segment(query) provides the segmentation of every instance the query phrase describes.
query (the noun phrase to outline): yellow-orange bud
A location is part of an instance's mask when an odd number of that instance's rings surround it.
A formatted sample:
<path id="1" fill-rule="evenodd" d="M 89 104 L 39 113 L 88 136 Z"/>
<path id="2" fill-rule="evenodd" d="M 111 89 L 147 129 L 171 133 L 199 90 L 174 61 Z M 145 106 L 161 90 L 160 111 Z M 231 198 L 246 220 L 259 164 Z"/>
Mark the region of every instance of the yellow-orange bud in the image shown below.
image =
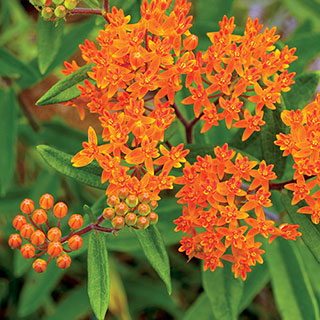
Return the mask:
<path id="1" fill-rule="evenodd" d="M 70 267 L 71 263 L 71 259 L 69 255 L 65 254 L 62 254 L 62 255 L 58 257 L 57 262 L 57 266 L 62 269 L 66 269 L 66 268 Z"/>
<path id="2" fill-rule="evenodd" d="M 54 10 L 52 8 L 48 7 L 44 7 L 41 12 L 41 15 L 44 20 L 47 21 L 51 20 L 53 16 L 54 12 Z"/>
<path id="3" fill-rule="evenodd" d="M 27 221 L 25 217 L 26 216 L 20 215 L 18 215 L 14 218 L 13 223 L 13 227 L 18 230 L 20 230 L 23 225 L 27 223 Z"/>
<path id="4" fill-rule="evenodd" d="M 122 229 L 124 227 L 125 223 L 125 219 L 121 216 L 115 216 L 117 217 L 113 218 L 112 222 L 111 222 L 113 227 L 117 229 Z"/>
<path id="5" fill-rule="evenodd" d="M 109 196 L 107 200 L 107 204 L 111 207 L 113 207 L 120 202 L 120 200 L 116 195 L 112 195 L 110 196 Z"/>
<path id="6" fill-rule="evenodd" d="M 149 204 L 150 206 L 153 210 L 157 208 L 158 206 L 158 204 L 156 200 L 152 200 Z"/>
<path id="7" fill-rule="evenodd" d="M 47 220 L 47 214 L 45 210 L 42 209 L 38 209 L 34 211 L 32 218 L 34 222 L 41 225 L 42 224 L 46 222 Z"/>
<path id="8" fill-rule="evenodd" d="M 193 50 L 197 47 L 198 43 L 198 37 L 196 35 L 192 34 L 188 35 L 183 41 L 183 48 L 188 51 L 192 51 Z"/>
<path id="9" fill-rule="evenodd" d="M 63 252 L 63 248 L 60 242 L 54 241 L 56 242 L 51 242 L 48 247 L 48 254 L 53 258 L 57 257 Z"/>
<path id="10" fill-rule="evenodd" d="M 34 227 L 30 224 L 26 223 L 28 224 L 25 224 L 21 227 L 20 232 L 21 236 L 26 239 L 29 239 L 34 231 Z"/>
<path id="11" fill-rule="evenodd" d="M 157 224 L 158 220 L 158 214 L 154 212 L 151 212 L 148 216 L 151 226 L 153 224 Z"/>
<path id="12" fill-rule="evenodd" d="M 35 247 L 32 245 L 28 243 L 24 245 L 23 245 L 20 250 L 23 257 L 28 259 L 32 258 L 35 254 Z"/>
<path id="13" fill-rule="evenodd" d="M 54 227 L 50 229 L 49 230 L 47 234 L 48 239 L 51 241 L 59 241 L 62 235 L 61 230 L 59 229 L 60 228 Z"/>
<path id="14" fill-rule="evenodd" d="M 65 6 L 68 10 L 71 10 L 75 9 L 76 5 L 77 7 L 77 0 L 65 0 L 64 4 Z"/>
<path id="15" fill-rule="evenodd" d="M 53 212 L 55 217 L 60 219 L 64 218 L 67 214 L 68 212 L 68 208 L 66 204 L 62 202 L 57 202 L 59 203 L 56 203 L 53 209 Z"/>
<path id="16" fill-rule="evenodd" d="M 52 208 L 54 203 L 54 199 L 53 196 L 47 193 L 42 195 L 39 201 L 40 207 L 45 210 L 48 210 Z"/>
<path id="17" fill-rule="evenodd" d="M 143 203 L 139 205 L 138 208 L 138 212 L 140 215 L 147 216 L 150 212 L 151 210 L 149 205 L 145 203 Z"/>
<path id="18" fill-rule="evenodd" d="M 137 206 L 138 204 L 138 198 L 134 195 L 130 194 L 132 195 L 129 195 L 126 199 L 126 204 L 131 208 L 133 208 Z"/>
<path id="19" fill-rule="evenodd" d="M 81 237 L 79 235 L 75 235 L 71 237 L 68 241 L 68 245 L 71 250 L 79 250 L 82 246 L 83 241 Z"/>
<path id="20" fill-rule="evenodd" d="M 47 266 L 47 262 L 45 260 L 41 259 L 37 259 L 33 262 L 32 266 L 34 270 L 38 273 L 42 273 L 46 271 Z"/>
<path id="21" fill-rule="evenodd" d="M 38 230 L 37 230 L 33 232 L 31 236 L 31 241 L 33 245 L 38 246 L 42 245 L 45 241 L 46 238 L 44 233 L 42 231 Z"/>
<path id="22" fill-rule="evenodd" d="M 128 226 L 134 226 L 136 224 L 137 220 L 137 215 L 134 213 L 131 212 L 127 214 L 125 218 L 125 221 Z"/>
<path id="23" fill-rule="evenodd" d="M 124 188 L 119 189 L 118 193 L 118 197 L 121 199 L 124 199 L 128 196 L 129 192 L 127 188 L 126 187 L 122 187 Z"/>
<path id="24" fill-rule="evenodd" d="M 115 212 L 117 215 L 124 216 L 129 210 L 128 206 L 123 202 L 118 203 L 115 207 Z"/>
<path id="25" fill-rule="evenodd" d="M 83 217 L 81 215 L 77 214 L 73 214 L 70 218 L 68 223 L 71 229 L 78 229 L 82 227 L 83 223 Z"/>
<path id="26" fill-rule="evenodd" d="M 115 215 L 114 209 L 109 207 L 107 208 L 105 208 L 103 212 L 103 217 L 107 220 L 111 220 Z"/>
<path id="27" fill-rule="evenodd" d="M 9 238 L 8 243 L 11 248 L 15 248 L 15 249 L 20 247 L 22 244 L 22 239 L 20 235 L 18 234 L 11 234 Z"/>
<path id="28" fill-rule="evenodd" d="M 138 196 L 139 201 L 142 203 L 148 203 L 150 200 L 150 193 L 146 192 L 143 193 Z"/>
<path id="29" fill-rule="evenodd" d="M 32 213 L 35 207 L 34 206 L 34 202 L 30 199 L 24 199 L 21 203 L 20 208 L 23 213 L 28 215 Z"/>
<path id="30" fill-rule="evenodd" d="M 147 217 L 141 216 L 138 218 L 137 225 L 139 229 L 146 229 L 149 225 L 149 221 Z"/>

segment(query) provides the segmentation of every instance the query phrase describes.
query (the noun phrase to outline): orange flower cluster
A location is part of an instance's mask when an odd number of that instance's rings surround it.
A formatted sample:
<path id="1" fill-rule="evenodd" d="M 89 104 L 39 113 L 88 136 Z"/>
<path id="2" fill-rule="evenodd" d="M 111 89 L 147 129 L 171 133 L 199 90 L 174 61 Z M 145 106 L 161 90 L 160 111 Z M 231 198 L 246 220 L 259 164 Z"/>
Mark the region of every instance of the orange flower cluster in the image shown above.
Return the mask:
<path id="1" fill-rule="evenodd" d="M 284 110 L 281 115 L 282 121 L 291 129 L 289 134 L 280 133 L 277 137 L 275 143 L 283 151 L 283 156 L 291 155 L 295 163 L 292 168 L 295 169 L 294 176 L 295 182 L 284 185 L 286 189 L 293 191 L 292 205 L 304 200 L 309 204 L 299 209 L 298 212 L 311 215 L 312 222 L 319 225 L 320 217 L 320 191 L 316 191 L 311 195 L 313 189 L 317 189 L 320 185 L 320 94 L 318 94 L 315 100 L 309 104 L 302 110 Z"/>
<path id="2" fill-rule="evenodd" d="M 208 155 L 203 158 L 198 156 L 196 162 L 192 165 L 186 162 L 183 172 L 183 176 L 176 179 L 176 183 L 183 185 L 182 189 L 177 193 L 178 203 L 187 204 L 183 208 L 183 215 L 173 222 L 177 225 L 174 231 L 181 231 L 188 235 L 181 240 L 180 252 L 186 252 L 189 258 L 195 257 L 204 260 L 204 270 L 209 269 L 213 271 L 218 267 L 223 267 L 222 259 L 234 263 L 232 268 L 236 278 L 240 275 L 245 281 L 247 274 L 256 263 L 263 263 L 261 256 L 265 251 L 260 248 L 263 243 L 255 242 L 255 237 L 259 234 L 269 239 L 269 243 L 279 236 L 294 240 L 302 234 L 296 230 L 299 226 L 283 224 L 276 228 L 274 221 L 266 219 L 264 209 L 272 206 L 269 189 L 269 182 L 277 177 L 272 170 L 274 165 L 266 165 L 265 161 L 261 162 L 258 169 L 252 169 L 257 165 L 257 161 L 252 161 L 238 153 L 234 161 L 232 161 L 236 153 L 225 144 L 223 146 L 214 148 L 215 159 Z"/>
<path id="3" fill-rule="evenodd" d="M 82 240 L 81 236 L 77 234 L 73 234 L 74 230 L 81 228 L 83 224 L 83 219 L 81 215 L 77 214 L 73 214 L 69 219 L 68 223 L 71 229 L 70 235 L 63 237 L 60 228 L 60 219 L 64 218 L 68 212 L 68 208 L 66 204 L 62 202 L 57 202 L 54 206 L 54 198 L 48 193 L 41 196 L 39 203 L 41 208 L 35 209 L 34 202 L 30 199 L 24 199 L 20 206 L 22 213 L 16 216 L 13 221 L 13 227 L 20 233 L 15 233 L 10 236 L 8 243 L 11 248 L 20 249 L 22 256 L 27 259 L 34 258 L 38 258 L 33 262 L 33 269 L 39 273 L 45 272 L 47 265 L 51 259 L 57 258 L 56 262 L 58 267 L 62 269 L 68 268 L 71 263 L 71 259 L 69 255 L 65 253 L 80 249 L 82 245 Z M 57 227 L 50 227 L 48 220 L 48 214 L 51 209 L 53 214 L 58 220 Z M 49 255 L 47 261 L 37 257 L 47 254 Z M 65 249 L 62 245 L 67 242 L 69 249 Z M 25 239 L 26 243 L 24 245 L 22 240 Z"/>

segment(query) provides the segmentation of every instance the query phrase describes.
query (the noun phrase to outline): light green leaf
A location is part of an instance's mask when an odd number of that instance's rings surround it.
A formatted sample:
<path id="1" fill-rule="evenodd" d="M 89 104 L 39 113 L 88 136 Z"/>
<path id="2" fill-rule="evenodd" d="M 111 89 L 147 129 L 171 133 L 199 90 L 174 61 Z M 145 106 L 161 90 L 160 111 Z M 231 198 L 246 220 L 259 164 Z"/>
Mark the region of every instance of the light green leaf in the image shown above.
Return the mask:
<path id="1" fill-rule="evenodd" d="M 278 239 L 266 248 L 266 256 L 271 276 L 271 282 L 276 302 L 282 319 L 286 320 L 313 319 L 319 319 L 319 308 L 311 284 L 304 266 L 302 258 L 295 246 L 296 244 L 284 239 Z"/>
<path id="2" fill-rule="evenodd" d="M 265 110 L 263 120 L 266 122 L 264 126 L 261 127 L 261 132 L 260 136 L 262 156 L 268 165 L 270 164 L 274 164 L 274 171 L 277 175 L 278 178 L 281 178 L 284 174 L 286 163 L 287 158 L 282 156 L 282 152 L 279 147 L 274 144 L 274 142 L 276 139 L 276 135 L 280 132 L 286 133 L 287 129 L 286 125 L 282 121 L 280 116 L 282 111 L 285 110 L 285 106 L 283 102 L 279 105 L 278 103 L 276 106 L 276 110 L 272 110 L 268 109 Z"/>
<path id="3" fill-rule="evenodd" d="M 106 246 L 106 238 L 102 233 L 98 232 L 91 232 L 89 236 L 88 255 L 88 292 L 90 303 L 94 313 L 98 320 L 103 320 L 107 311 L 109 303 L 110 291 L 109 267 L 108 258 L 108 254 Z"/>
<path id="4" fill-rule="evenodd" d="M 40 17 L 38 18 L 37 33 L 37 38 L 38 60 L 38 64 L 41 74 L 45 74 L 45 73 L 56 57 L 61 45 L 61 41 L 63 33 L 63 21 L 60 20 L 57 25 L 52 21 L 46 21 Z"/>
<path id="5" fill-rule="evenodd" d="M 73 156 L 63 152 L 51 147 L 44 145 L 38 145 L 37 149 L 42 157 L 48 164 L 59 172 L 80 182 L 89 186 L 94 187 L 100 189 L 106 189 L 106 184 L 101 184 L 101 176 L 102 170 L 99 165 L 94 162 L 84 167 L 78 168 L 72 166 L 71 161 Z"/>
<path id="6" fill-rule="evenodd" d="M 16 149 L 17 127 L 17 104 L 16 100 L 15 93 L 12 89 L 8 91 L 0 89 L 0 144 L 2 152 L 0 159 L 0 193 L 3 197 L 6 193 L 13 176 L 16 163 Z"/>
<path id="7" fill-rule="evenodd" d="M 305 72 L 294 78 L 295 82 L 296 83 L 291 86 L 291 90 L 287 92 L 283 95 L 286 105 L 289 110 L 293 109 L 295 110 L 304 108 L 315 93 L 320 81 L 320 71 L 312 71 L 310 72 Z"/>
<path id="8" fill-rule="evenodd" d="M 23 287 L 20 297 L 18 309 L 18 316 L 22 317 L 26 316 L 32 313 L 42 306 L 45 301 L 60 279 L 63 273 L 63 271 L 57 267 L 54 261 L 51 261 L 48 266 L 46 271 L 41 274 L 36 273 L 32 268 L 29 273 L 27 279 Z"/>
<path id="9" fill-rule="evenodd" d="M 168 293 L 171 294 L 172 288 L 171 284 L 170 269 L 170 265 L 168 255 L 166 250 L 164 244 L 162 237 L 156 226 L 150 225 L 147 229 L 143 230 L 134 230 L 137 236 L 141 246 L 147 258 L 153 267 L 160 277 L 164 282 L 167 288 Z"/>
<path id="10" fill-rule="evenodd" d="M 299 230 L 302 234 L 301 238 L 317 260 L 320 264 L 320 228 L 313 223 L 308 215 L 299 213 L 297 213 L 298 208 L 304 205 L 296 206 L 291 205 L 291 199 L 286 193 L 282 193 L 280 198 L 282 203 L 283 203 L 284 207 L 288 214 L 290 220 L 295 224 L 300 225 Z"/>
<path id="11" fill-rule="evenodd" d="M 210 302 L 206 294 L 203 291 L 196 300 L 190 307 L 183 318 L 183 320 L 195 320 L 193 319 L 209 320 L 213 319 L 212 308 L 211 310 Z"/>
<path id="12" fill-rule="evenodd" d="M 240 312 L 240 303 L 242 298 L 243 292 L 243 288 L 244 284 L 241 278 L 235 279 L 233 273 L 231 269 L 231 263 L 226 262 L 223 268 L 217 268 L 213 273 L 209 268 L 206 272 L 202 271 L 202 280 L 204 289 L 210 301 L 211 306 L 213 314 L 215 319 L 224 320 L 237 320 Z"/>
<path id="13" fill-rule="evenodd" d="M 71 74 L 69 76 L 65 77 L 59 81 L 44 94 L 36 103 L 36 105 L 41 106 L 68 101 L 77 97 L 80 95 L 80 91 L 75 86 L 85 79 L 89 78 L 87 72 L 91 70 L 93 64 L 89 64 L 82 67 Z"/>

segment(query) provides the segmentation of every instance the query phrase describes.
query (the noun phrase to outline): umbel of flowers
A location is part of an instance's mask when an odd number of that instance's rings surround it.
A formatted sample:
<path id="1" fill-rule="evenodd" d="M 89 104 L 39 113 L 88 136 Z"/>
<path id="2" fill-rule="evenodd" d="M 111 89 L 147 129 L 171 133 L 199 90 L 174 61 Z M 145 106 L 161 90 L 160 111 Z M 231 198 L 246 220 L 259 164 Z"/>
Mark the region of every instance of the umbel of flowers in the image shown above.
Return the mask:
<path id="1" fill-rule="evenodd" d="M 182 216 L 175 221 L 177 228 L 188 235 L 181 242 L 180 251 L 185 251 L 189 258 L 196 257 L 205 260 L 204 268 L 213 270 L 222 264 L 221 259 L 231 261 L 236 277 L 246 278 L 246 274 L 256 262 L 262 263 L 260 244 L 254 240 L 259 233 L 271 241 L 278 236 L 293 240 L 300 235 L 296 225 L 274 226 L 274 222 L 266 219 L 264 209 L 271 206 L 269 184 L 277 176 L 272 172 L 273 166 L 262 161 L 258 169 L 253 169 L 258 164 L 238 154 L 233 162 L 235 152 L 226 145 L 214 149 L 216 157 L 198 157 L 197 162 L 192 165 L 185 161 L 190 150 L 184 150 L 184 143 L 173 147 L 165 138 L 165 132 L 176 117 L 185 126 L 187 142 L 192 144 L 192 131 L 196 122 L 202 121 L 202 134 L 224 121 L 227 127 L 244 128 L 242 139 L 245 140 L 264 125 L 264 108 L 275 109 L 276 103 L 280 103 L 281 93 L 289 90 L 294 74 L 287 71 L 290 63 L 297 59 L 294 49 L 290 49 L 286 46 L 281 50 L 276 49 L 275 44 L 279 37 L 275 34 L 276 28 L 262 30 L 262 25 L 256 20 L 248 19 L 243 35 L 234 35 L 234 18 L 223 17 L 218 32 L 207 33 L 212 43 L 205 52 L 197 51 L 198 37 L 190 32 L 193 17 L 189 15 L 191 4 L 184 0 L 178 0 L 171 6 L 172 1 L 159 0 L 143 1 L 141 7 L 141 19 L 136 24 L 130 24 L 130 16 L 125 16 L 123 10 L 113 7 L 110 12 L 101 11 L 107 22 L 104 30 L 100 31 L 95 43 L 87 40 L 80 47 L 83 60 L 92 67 L 88 75 L 90 79 L 78 86 L 81 93 L 79 97 L 65 103 L 78 109 L 80 118 L 84 119 L 86 111 L 97 114 L 102 128 L 102 144 L 98 144 L 97 135 L 91 126 L 88 130 L 88 142 L 83 142 L 83 149 L 72 158 L 73 167 L 83 167 L 96 160 L 103 170 L 100 182 L 108 182 L 106 193 L 109 200 L 101 218 L 110 220 L 114 228 L 132 227 L 144 229 L 158 221 L 158 215 L 154 211 L 161 191 L 173 188 L 174 183 L 184 185 L 177 195 L 180 203 L 186 204 Z M 191 93 L 181 103 L 193 109 L 195 118 L 188 123 L 175 101 L 175 96 L 184 86 Z M 62 71 L 67 77 L 81 67 L 74 61 L 65 64 L 66 69 Z M 174 168 L 181 168 L 184 162 L 183 177 L 177 178 L 169 173 Z M 245 105 L 249 100 L 252 107 L 249 112 Z M 102 227 L 96 226 L 91 227 L 97 230 Z"/>

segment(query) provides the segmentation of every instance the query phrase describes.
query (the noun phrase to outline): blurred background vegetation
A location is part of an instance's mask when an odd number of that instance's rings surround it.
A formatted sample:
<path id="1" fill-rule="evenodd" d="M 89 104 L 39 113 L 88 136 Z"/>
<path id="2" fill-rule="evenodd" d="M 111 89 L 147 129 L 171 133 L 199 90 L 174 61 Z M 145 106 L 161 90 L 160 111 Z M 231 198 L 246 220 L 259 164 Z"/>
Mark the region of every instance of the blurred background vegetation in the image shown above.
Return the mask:
<path id="1" fill-rule="evenodd" d="M 84 121 L 80 120 L 75 108 L 56 105 L 45 107 L 36 107 L 35 102 L 60 78 L 63 61 L 74 59 L 81 62 L 77 46 L 87 38 L 94 39 L 104 24 L 103 17 L 69 16 L 64 26 L 64 33 L 58 55 L 44 75 L 39 72 L 37 60 L 37 21 L 38 13 L 28 1 L 0 0 L 0 7 L 0 215 L 0 319 L 95 319 L 89 305 L 86 286 L 87 276 L 85 248 L 72 256 L 73 262 L 70 269 L 64 272 L 51 263 L 44 274 L 38 275 L 30 268 L 31 262 L 20 257 L 20 252 L 11 250 L 7 244 L 8 237 L 14 230 L 11 224 L 13 217 L 19 213 L 19 203 L 27 196 L 36 202 L 44 192 L 54 194 L 56 200 L 66 201 L 72 213 L 82 212 L 83 204 L 92 205 L 104 192 L 83 185 L 56 172 L 45 163 L 35 149 L 38 144 L 47 144 L 67 153 L 74 154 L 81 149 L 81 143 L 86 140 L 86 132 L 90 123 L 99 132 L 99 127 L 96 115 L 87 115 Z M 164 234 L 172 268 L 173 294 L 169 297 L 163 284 L 147 262 L 135 237 L 127 229 L 115 238 L 111 236 L 107 243 L 110 251 L 111 267 L 111 299 L 107 319 L 212 319 L 207 298 L 202 292 L 200 265 L 198 261 L 187 262 L 185 256 L 177 251 L 180 234 L 174 232 L 173 220 L 180 215 L 181 210 L 172 194 L 166 193 L 159 207 L 159 228 Z M 238 33 L 242 32 L 248 16 L 259 19 L 267 27 L 277 26 L 277 33 L 281 35 L 280 46 L 296 47 L 299 60 L 293 63 L 290 70 L 299 73 L 305 70 L 319 70 L 320 34 L 320 0 L 193 0 L 192 13 L 194 17 L 194 25 L 191 31 L 200 37 L 200 50 L 211 45 L 205 33 L 218 30 L 218 21 L 225 15 L 234 15 Z M 281 319 L 272 289 L 267 258 L 265 264 L 256 267 L 257 271 L 247 280 L 250 286 L 255 286 L 254 295 L 244 295 L 241 306 L 242 310 L 241 319 Z M 306 270 L 316 298 L 320 303 L 320 277 L 319 266 L 300 242 L 297 246 L 305 264 Z M 131 14 L 133 22 L 139 20 L 140 0 L 113 0 L 110 4 L 123 8 L 126 14 Z M 229 137 L 225 135 L 215 137 L 214 144 L 228 141 Z M 94 6 L 98 0 L 85 0 L 87 6 Z M 284 244 L 282 250 L 289 249 Z"/>

